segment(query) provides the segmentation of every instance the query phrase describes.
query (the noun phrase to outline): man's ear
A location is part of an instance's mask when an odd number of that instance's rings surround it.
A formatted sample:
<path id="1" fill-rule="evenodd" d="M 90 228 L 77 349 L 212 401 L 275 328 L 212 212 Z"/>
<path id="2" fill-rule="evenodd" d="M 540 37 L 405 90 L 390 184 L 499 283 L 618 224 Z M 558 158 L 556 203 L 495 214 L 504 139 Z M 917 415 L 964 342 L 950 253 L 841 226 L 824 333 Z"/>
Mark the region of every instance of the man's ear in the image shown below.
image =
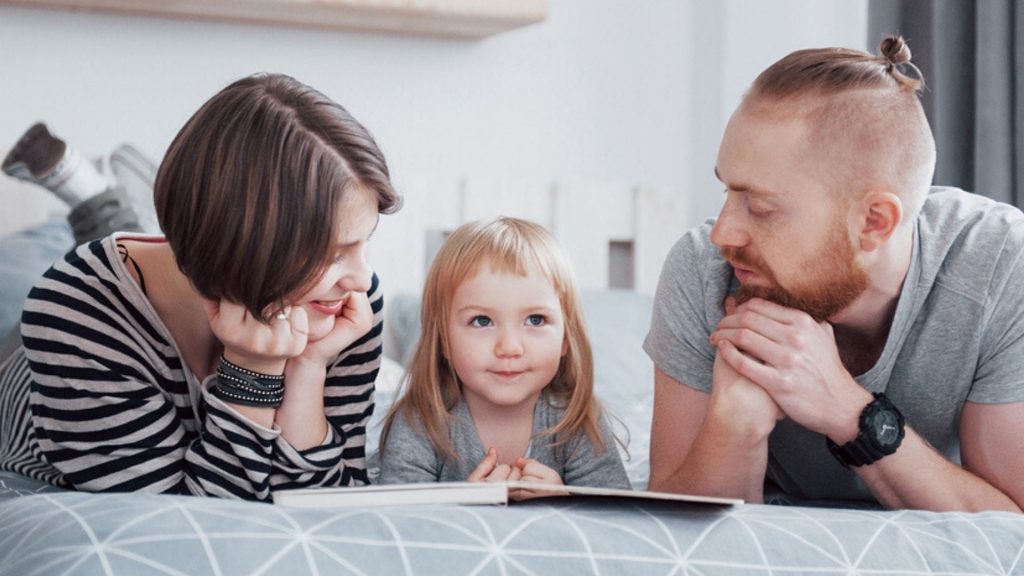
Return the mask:
<path id="1" fill-rule="evenodd" d="M 868 193 L 858 202 L 857 221 L 857 238 L 861 250 L 869 252 L 876 250 L 887 242 L 901 222 L 904 208 L 901 200 L 897 195 L 890 192 L 873 191 Z"/>

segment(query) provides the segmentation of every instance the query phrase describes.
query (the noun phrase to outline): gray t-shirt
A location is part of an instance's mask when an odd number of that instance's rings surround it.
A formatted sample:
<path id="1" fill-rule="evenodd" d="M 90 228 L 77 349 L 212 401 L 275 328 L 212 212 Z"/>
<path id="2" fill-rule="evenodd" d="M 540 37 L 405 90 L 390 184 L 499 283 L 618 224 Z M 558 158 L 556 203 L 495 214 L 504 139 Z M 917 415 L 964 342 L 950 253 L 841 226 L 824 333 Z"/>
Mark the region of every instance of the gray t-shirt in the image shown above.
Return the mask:
<path id="1" fill-rule="evenodd" d="M 964 402 L 1003 403 L 1024 401 L 1024 215 L 1016 208 L 956 189 L 936 187 L 930 192 L 915 226 L 912 258 L 885 347 L 875 366 L 855 379 L 868 391 L 885 393 L 903 413 L 909 425 L 952 462 L 960 463 L 958 425 Z M 711 392 L 714 351 L 707 338 L 723 316 L 723 299 L 739 286 L 732 269 L 709 240 L 712 221 L 685 234 L 672 249 L 661 274 L 650 329 L 643 347 L 658 368 L 669 376 L 697 390 Z M 842 467 L 827 450 L 823 436 L 807 430 L 787 419 L 780 422 L 769 439 L 768 482 L 794 498 L 875 501 L 853 472 Z"/>
<path id="2" fill-rule="evenodd" d="M 470 474 L 485 457 L 485 449 L 481 442 L 473 419 L 465 402 L 460 400 L 459 404 L 454 408 L 450 436 L 455 452 L 461 457 L 459 461 L 448 461 L 435 452 L 419 422 L 412 427 L 402 415 L 394 419 L 385 445 L 381 447 L 381 470 L 379 482 L 383 484 L 466 481 Z M 532 439 L 526 455 L 553 469 L 560 475 L 565 485 L 629 489 L 630 484 L 616 446 L 616 442 L 604 418 L 600 423 L 600 434 L 605 448 L 600 453 L 582 430 L 576 437 L 557 447 L 551 446 L 550 438 L 541 435 L 542 431 L 557 424 L 565 413 L 546 395 L 542 395 L 535 408 Z"/>

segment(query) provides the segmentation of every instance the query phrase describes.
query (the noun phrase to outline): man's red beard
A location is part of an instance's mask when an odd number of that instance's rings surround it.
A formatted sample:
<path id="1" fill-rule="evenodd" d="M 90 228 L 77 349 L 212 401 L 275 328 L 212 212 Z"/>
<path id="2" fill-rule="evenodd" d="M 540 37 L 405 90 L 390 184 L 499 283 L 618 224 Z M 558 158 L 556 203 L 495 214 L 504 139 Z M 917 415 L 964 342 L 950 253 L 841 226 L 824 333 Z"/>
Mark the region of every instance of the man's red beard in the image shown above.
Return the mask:
<path id="1" fill-rule="evenodd" d="M 794 287 L 789 289 L 783 288 L 776 279 L 774 273 L 763 260 L 740 249 L 728 247 L 721 248 L 722 256 L 735 267 L 751 270 L 767 281 L 767 285 L 742 284 L 737 296 L 738 304 L 756 297 L 771 301 L 786 307 L 803 311 L 820 323 L 847 307 L 865 291 L 869 284 L 867 273 L 856 264 L 852 247 L 846 238 L 840 233 L 833 236 L 817 260 L 809 264 Z"/>

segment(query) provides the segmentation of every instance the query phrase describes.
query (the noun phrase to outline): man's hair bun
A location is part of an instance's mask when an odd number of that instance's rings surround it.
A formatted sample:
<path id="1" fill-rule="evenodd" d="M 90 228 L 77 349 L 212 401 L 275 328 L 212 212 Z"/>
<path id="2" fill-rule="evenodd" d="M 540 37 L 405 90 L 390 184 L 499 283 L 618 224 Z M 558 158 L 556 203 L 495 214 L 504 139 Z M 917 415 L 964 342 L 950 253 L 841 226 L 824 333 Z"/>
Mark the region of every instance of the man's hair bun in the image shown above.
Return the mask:
<path id="1" fill-rule="evenodd" d="M 886 61 L 892 65 L 898 65 L 910 62 L 911 58 L 911 52 L 909 47 L 900 35 L 891 35 L 885 37 L 880 44 L 880 54 Z"/>

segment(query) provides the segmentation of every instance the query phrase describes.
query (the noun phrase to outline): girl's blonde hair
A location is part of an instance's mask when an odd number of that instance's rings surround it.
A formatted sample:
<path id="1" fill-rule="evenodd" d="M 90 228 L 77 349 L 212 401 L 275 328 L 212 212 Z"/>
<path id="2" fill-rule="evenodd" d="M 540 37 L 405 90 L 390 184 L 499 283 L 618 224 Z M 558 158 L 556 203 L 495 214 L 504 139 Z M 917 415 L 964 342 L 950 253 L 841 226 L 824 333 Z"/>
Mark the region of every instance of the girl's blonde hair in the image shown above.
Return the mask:
<path id="1" fill-rule="evenodd" d="M 393 420 L 400 415 L 413 426 L 421 425 L 436 452 L 451 460 L 458 460 L 449 436 L 449 424 L 452 409 L 458 404 L 461 393 L 457 375 L 447 359 L 450 355 L 448 325 L 453 296 L 460 284 L 488 265 L 492 271 L 523 275 L 535 270 L 548 278 L 558 294 L 565 323 L 565 339 L 567 350 L 552 381 L 546 389 L 565 409 L 564 416 L 555 426 L 544 431 L 555 446 L 563 444 L 584 430 L 598 451 L 606 449 L 597 430 L 601 409 L 594 393 L 593 359 L 571 266 L 563 250 L 543 227 L 525 220 L 500 216 L 494 220 L 469 222 L 459 227 L 447 238 L 434 259 L 425 282 L 421 313 L 421 334 L 404 383 L 404 392 L 392 407 L 386 418 L 380 445 L 384 447 Z"/>

